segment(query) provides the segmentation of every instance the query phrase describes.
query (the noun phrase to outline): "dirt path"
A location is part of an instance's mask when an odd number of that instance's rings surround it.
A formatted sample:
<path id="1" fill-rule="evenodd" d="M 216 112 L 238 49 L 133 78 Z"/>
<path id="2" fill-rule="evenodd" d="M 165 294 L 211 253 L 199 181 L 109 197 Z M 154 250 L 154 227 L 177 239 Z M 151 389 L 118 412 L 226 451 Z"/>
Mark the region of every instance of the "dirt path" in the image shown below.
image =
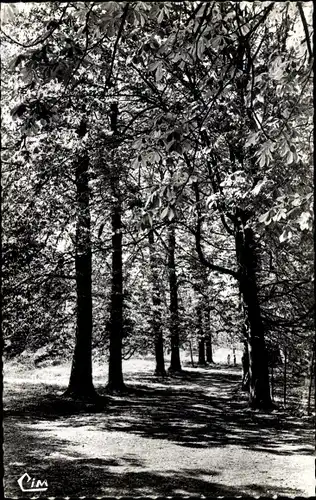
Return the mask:
<path id="1" fill-rule="evenodd" d="M 133 390 L 124 398 L 110 397 L 103 411 L 93 408 L 83 411 L 74 405 L 62 405 L 55 396 L 64 388 L 67 380 L 66 367 L 54 367 L 27 373 L 7 372 L 5 378 L 5 447 L 5 478 L 6 498 L 21 496 L 17 480 L 25 471 L 37 479 L 47 479 L 49 486 L 47 496 L 110 496 L 197 495 L 216 496 L 261 495 L 314 496 L 313 428 L 310 422 L 274 412 L 268 415 L 248 411 L 244 399 L 237 396 L 236 389 L 240 376 L 238 369 L 187 369 L 183 377 L 166 379 L 163 383 L 151 375 L 152 363 L 134 362 L 126 371 L 126 381 Z M 101 393 L 103 383 L 100 370 L 96 370 L 95 383 Z M 57 376 L 57 385 L 49 385 Z"/>

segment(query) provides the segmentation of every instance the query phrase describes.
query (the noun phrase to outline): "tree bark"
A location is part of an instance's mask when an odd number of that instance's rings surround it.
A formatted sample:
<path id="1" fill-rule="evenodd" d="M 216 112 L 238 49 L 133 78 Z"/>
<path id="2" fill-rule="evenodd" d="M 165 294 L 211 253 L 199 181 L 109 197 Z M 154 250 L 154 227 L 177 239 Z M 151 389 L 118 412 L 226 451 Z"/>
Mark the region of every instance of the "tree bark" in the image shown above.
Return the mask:
<path id="1" fill-rule="evenodd" d="M 199 340 L 198 347 L 198 364 L 202 366 L 204 366 L 206 365 L 205 352 L 205 339 L 203 338 Z"/>
<path id="2" fill-rule="evenodd" d="M 193 186 L 196 195 L 197 225 L 195 233 L 196 247 L 197 253 L 200 259 L 201 263 L 210 269 L 232 276 L 238 280 L 241 295 L 243 299 L 243 304 L 249 331 L 247 336 L 248 342 L 249 366 L 249 403 L 252 408 L 268 408 L 273 407 L 270 394 L 268 366 L 268 361 L 265 347 L 264 330 L 261 315 L 256 278 L 256 259 L 255 244 L 252 229 L 246 226 L 247 221 L 246 214 L 241 210 L 237 209 L 233 219 L 235 227 L 235 235 L 236 253 L 238 268 L 238 272 L 219 266 L 213 265 L 205 256 L 202 249 L 201 240 L 201 228 L 203 219 L 200 202 L 200 197 L 198 184 L 196 182 Z"/>
<path id="3" fill-rule="evenodd" d="M 249 403 L 252 408 L 269 408 L 273 406 L 271 401 L 269 381 L 268 362 L 267 352 L 265 347 L 264 330 L 261 315 L 256 278 L 256 262 L 255 243 L 252 228 L 246 228 L 241 214 L 241 220 L 236 233 L 236 242 L 237 258 L 239 266 L 239 281 L 247 323 L 247 332 L 249 363 Z"/>
<path id="4" fill-rule="evenodd" d="M 175 236 L 175 229 L 173 224 L 170 224 L 168 230 L 168 246 L 169 250 L 168 255 L 169 280 L 170 292 L 170 320 L 171 360 L 169 370 L 171 372 L 180 372 L 182 369 L 180 360 L 179 337 L 179 322 L 178 299 L 178 289 L 175 260 L 175 247 L 176 243 Z"/>
<path id="5" fill-rule="evenodd" d="M 92 268 L 91 235 L 90 230 L 90 221 L 88 173 L 89 165 L 89 159 L 87 154 L 79 157 L 76 167 L 76 190 L 77 212 L 76 237 L 75 260 L 77 296 L 76 338 L 69 385 L 65 395 L 78 399 L 90 399 L 95 397 L 96 393 L 93 385 L 92 372 L 92 282 L 91 276 Z"/>
<path id="6" fill-rule="evenodd" d="M 192 343 L 190 339 L 189 343 L 190 355 L 191 360 L 191 364 L 194 369 L 195 366 L 193 356 Z"/>
<path id="7" fill-rule="evenodd" d="M 271 370 L 271 396 L 273 402 L 274 400 L 274 366 L 272 363 Z"/>
<path id="8" fill-rule="evenodd" d="M 206 359 L 207 363 L 214 364 L 213 355 L 212 341 L 212 337 L 211 334 L 210 335 L 206 340 Z"/>
<path id="9" fill-rule="evenodd" d="M 111 175 L 111 188 L 113 197 L 111 218 L 112 228 L 112 274 L 111 297 L 110 326 L 109 368 L 107 390 L 109 392 L 121 392 L 127 390 L 123 380 L 122 363 L 122 349 L 123 327 L 123 282 L 122 259 L 122 233 L 121 212 L 122 212 L 120 191 L 119 186 L 119 179 L 115 172 Z"/>
<path id="10" fill-rule="evenodd" d="M 148 234 L 150 257 L 151 270 L 153 283 L 152 286 L 152 293 L 153 313 L 152 324 L 154 340 L 155 354 L 156 364 L 155 375 L 164 377 L 166 374 L 164 359 L 164 346 L 162 328 L 161 305 L 161 296 L 159 282 L 159 276 L 157 256 L 154 247 L 154 237 L 153 232 L 151 229 Z"/>
<path id="11" fill-rule="evenodd" d="M 313 382 L 315 379 L 315 372 L 314 368 L 315 360 L 315 342 L 313 345 L 312 355 L 310 365 L 309 384 L 308 395 L 307 408 L 307 412 L 309 416 L 311 413 L 311 402 L 312 392 Z"/>
<path id="12" fill-rule="evenodd" d="M 213 356 L 212 334 L 211 332 L 210 325 L 210 308 L 208 304 L 205 311 L 205 320 L 206 324 L 205 329 L 206 335 L 205 339 L 206 351 L 206 362 L 212 364 L 214 363 Z"/>
<path id="13" fill-rule="evenodd" d="M 283 350 L 284 354 L 284 362 L 283 381 L 283 400 L 284 408 L 286 407 L 287 401 L 287 364 L 288 360 L 287 347 L 285 346 Z"/>
<path id="14" fill-rule="evenodd" d="M 242 390 L 246 392 L 249 392 L 249 359 L 248 344 L 248 340 L 246 336 L 246 333 L 244 331 L 244 348 L 242 358 L 242 368 L 243 372 L 242 383 Z"/>
<path id="15" fill-rule="evenodd" d="M 121 220 L 122 208 L 119 169 L 112 165 L 109 174 L 112 199 L 111 215 L 112 235 L 112 273 L 111 296 L 110 323 L 109 365 L 107 391 L 111 393 L 116 392 L 124 392 L 126 388 L 123 380 L 122 361 L 123 316 L 123 276 L 122 253 L 122 224 Z M 119 110 L 117 102 L 113 102 L 110 107 L 110 122 L 113 135 L 117 137 L 118 131 L 118 118 Z"/>
<path id="16" fill-rule="evenodd" d="M 203 326 L 202 309 L 201 306 L 197 306 L 197 319 L 199 336 L 198 347 L 198 363 L 201 367 L 206 365 L 205 352 L 205 339 L 204 335 Z"/>

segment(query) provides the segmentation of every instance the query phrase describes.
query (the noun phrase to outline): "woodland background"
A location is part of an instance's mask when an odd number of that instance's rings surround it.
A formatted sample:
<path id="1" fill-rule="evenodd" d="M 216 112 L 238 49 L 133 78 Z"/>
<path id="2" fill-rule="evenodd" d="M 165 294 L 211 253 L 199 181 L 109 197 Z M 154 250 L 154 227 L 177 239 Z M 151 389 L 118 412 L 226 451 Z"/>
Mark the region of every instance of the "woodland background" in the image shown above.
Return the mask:
<path id="1" fill-rule="evenodd" d="M 315 349 L 314 320 L 313 176 L 312 172 L 313 134 L 312 70 L 313 62 L 311 2 L 122 2 L 65 2 L 5 4 L 1 7 L 2 93 L 2 304 L 5 365 L 10 376 L 22 368 L 35 375 L 40 368 L 67 365 L 71 376 L 58 398 L 66 404 L 106 405 L 112 395 L 128 399 L 129 389 L 123 369 L 128 359 L 151 360 L 148 373 L 162 384 L 180 380 L 195 369 L 212 385 L 211 372 L 216 377 L 215 353 L 220 349 L 230 348 L 231 362 L 236 348 L 238 366 L 230 369 L 237 390 L 229 398 L 241 398 L 253 410 L 292 410 L 299 416 L 313 413 Z M 99 378 L 102 365 L 102 381 L 95 388 L 93 366 Z M 19 406 L 18 389 L 12 407 Z"/>

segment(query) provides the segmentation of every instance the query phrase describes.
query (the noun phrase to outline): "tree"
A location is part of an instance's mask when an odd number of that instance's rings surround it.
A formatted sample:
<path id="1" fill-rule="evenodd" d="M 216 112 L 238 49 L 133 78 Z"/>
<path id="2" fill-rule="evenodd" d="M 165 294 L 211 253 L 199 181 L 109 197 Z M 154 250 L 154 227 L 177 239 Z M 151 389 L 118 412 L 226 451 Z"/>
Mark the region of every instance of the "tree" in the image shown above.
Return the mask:
<path id="1" fill-rule="evenodd" d="M 205 340 L 203 328 L 203 319 L 201 306 L 198 306 L 197 309 L 198 335 L 199 333 L 198 348 L 198 364 L 204 366 L 206 365 L 205 350 Z"/>
<path id="2" fill-rule="evenodd" d="M 122 207 L 119 166 L 113 163 L 109 168 L 110 186 L 112 198 L 111 222 L 112 224 L 112 284 L 111 301 L 110 324 L 109 368 L 109 374 L 107 388 L 110 392 L 121 391 L 125 389 L 122 370 L 122 349 L 123 327 L 123 281 L 122 258 L 122 222 L 121 218 L 122 212 Z M 117 121 L 119 112 L 117 102 L 111 104 L 110 126 L 114 137 L 118 134 L 118 126 Z M 118 158 L 115 154 L 113 158 Z"/>
<path id="3" fill-rule="evenodd" d="M 176 239 L 175 234 L 175 228 L 173 224 L 170 224 L 168 228 L 168 262 L 169 276 L 170 298 L 170 331 L 171 353 L 171 359 L 169 369 L 170 372 L 180 372 L 181 370 L 180 354 L 179 335 L 179 321 L 178 298 L 178 289 L 176 269 L 175 256 Z"/>
<path id="4" fill-rule="evenodd" d="M 41 337 L 39 333 L 61 304 L 58 318 L 60 338 L 77 302 L 88 308 L 93 298 L 94 342 L 109 352 L 109 390 L 123 390 L 122 357 L 139 348 L 155 349 L 159 371 L 163 373 L 163 332 L 166 327 L 165 293 L 169 282 L 171 370 L 181 370 L 179 347 L 187 338 L 198 339 L 193 332 L 198 324 L 202 361 L 206 341 L 208 360 L 212 360 L 211 337 L 224 331 L 227 339 L 238 330 L 245 343 L 244 374 L 249 380 L 250 406 L 269 407 L 269 355 L 276 349 L 288 349 L 301 336 L 300 347 L 287 358 L 287 374 L 297 358 L 308 351 L 311 326 L 310 231 L 312 226 L 311 193 L 311 134 L 312 124 L 310 19 L 305 5 L 166 2 L 109 2 L 101 4 L 34 4 L 25 14 L 6 15 L 13 30 L 3 30 L 10 70 L 7 101 L 20 103 L 11 110 L 15 128 L 11 124 L 7 107 L 5 120 L 7 175 L 5 188 L 11 197 L 18 192 L 20 183 L 28 187 L 7 217 L 8 230 L 5 251 L 10 294 L 9 315 L 14 319 L 16 303 L 23 305 L 23 321 L 19 321 L 19 331 L 36 320 L 36 334 L 29 329 L 20 347 L 14 334 L 8 332 L 16 351 L 31 340 L 36 347 Z M 86 212 L 76 212 L 79 185 L 73 167 L 89 150 L 85 191 Z M 80 234 L 91 251 L 80 271 L 86 276 L 87 294 L 81 294 L 78 269 Z M 19 208 L 35 190 L 37 197 L 29 213 L 17 224 Z M 167 247 L 167 268 L 155 259 L 152 236 L 161 249 Z M 187 255 L 201 263 L 202 272 L 198 280 L 195 275 L 198 266 L 189 264 Z M 33 283 L 24 267 L 26 260 L 31 270 L 40 269 Z M 142 288 L 151 285 L 153 311 Z M 47 314 L 45 321 L 36 314 L 36 300 Z M 66 237 L 69 241 L 59 250 L 51 248 Z M 17 246 L 16 238 L 23 225 L 28 226 Z M 23 281 L 23 294 L 15 298 L 19 280 Z M 92 329 L 89 313 L 86 326 L 87 342 Z M 14 254 L 22 249 L 23 258 L 14 263 Z M 291 282 L 292 266 L 301 267 Z M 141 315 L 154 318 L 152 328 Z M 53 326 L 42 341 L 53 338 Z M 156 267 L 164 278 L 158 286 Z M 298 297 L 304 295 L 304 307 L 300 308 Z M 82 119 L 89 115 L 88 131 Z M 46 208 L 46 218 L 37 217 Z M 140 285 L 132 285 L 139 274 Z M 141 304 L 131 311 L 140 297 Z M 49 288 L 49 301 L 44 297 Z"/>
<path id="5" fill-rule="evenodd" d="M 206 316 L 205 320 L 206 324 L 206 361 L 211 364 L 214 363 L 213 356 L 213 348 L 212 333 L 210 327 L 210 309 L 209 305 L 207 305 L 206 310 Z"/>
<path id="6" fill-rule="evenodd" d="M 89 191 L 89 179 L 88 175 L 89 165 L 89 159 L 88 154 L 84 152 L 78 159 L 76 166 L 77 212 L 75 255 L 76 281 L 77 291 L 76 340 L 69 383 L 68 389 L 65 394 L 74 398 L 95 398 L 96 394 L 93 384 L 92 375 L 92 266 L 92 260 L 90 226 Z"/>
<path id="7" fill-rule="evenodd" d="M 159 376 L 164 376 L 166 375 L 164 359 L 164 347 L 162 327 L 161 302 L 161 292 L 159 283 L 157 250 L 155 250 L 154 243 L 154 234 L 152 228 L 148 232 L 148 236 L 152 277 L 152 302 L 153 306 L 152 311 L 153 316 L 152 320 L 152 324 L 154 340 L 156 364 L 155 374 Z"/>
<path id="8" fill-rule="evenodd" d="M 75 398 L 91 399 L 95 397 L 95 393 L 92 380 L 92 362 L 91 358 L 92 342 L 92 303 L 91 280 L 91 249 L 88 172 L 90 162 L 84 145 L 78 147 L 78 156 L 74 162 L 75 176 L 74 183 L 76 192 L 75 215 L 71 209 L 70 213 L 76 219 L 75 250 L 75 274 L 77 298 L 76 319 L 76 339 L 69 386 L 65 394 Z M 57 73 L 49 67 L 48 44 L 37 48 L 44 40 L 39 40 L 30 45 L 35 47 L 17 56 L 13 61 L 13 70 L 24 61 L 26 69 L 24 76 L 27 81 L 27 90 L 24 102 L 12 110 L 12 117 L 22 119 L 22 143 L 27 150 L 26 142 L 32 143 L 32 153 L 35 157 L 40 151 L 39 147 L 47 144 L 48 135 L 53 129 L 52 117 L 57 117 L 56 96 L 49 85 L 52 79 L 58 78 Z M 42 180 L 42 185 L 54 179 L 59 180 L 60 171 L 54 162 L 48 171 L 39 172 L 39 176 Z M 82 118 L 79 127 L 75 126 L 75 131 L 82 142 L 87 130 L 86 121 Z M 46 98 L 31 98 L 37 83 L 45 92 L 48 87 Z M 67 172 L 68 168 L 64 168 L 63 176 L 67 184 L 69 179 L 73 182 L 73 176 Z M 43 133 L 42 141 L 34 141 L 33 137 L 40 129 Z M 37 20 L 37 6 L 34 10 L 30 10 L 29 17 Z M 61 272 L 63 265 L 62 258 L 59 258 L 57 269 Z M 62 149 L 63 141 L 56 132 L 59 148 Z M 51 148 L 46 148 L 46 162 L 52 153 Z M 65 112 L 62 101 L 58 108 Z M 54 197 L 50 195 L 49 201 L 54 201 Z M 50 13 L 54 13 L 55 8 L 53 6 Z M 51 204 L 50 209 L 52 214 L 53 207 Z M 59 219 L 57 225 L 62 223 Z M 71 72 L 73 67 L 70 62 Z M 45 42 L 49 36 L 45 36 Z M 54 105 L 54 111 L 50 111 Z M 55 151 L 59 149 L 55 145 Z M 60 46 L 61 52 L 64 47 Z M 62 15 L 66 14 L 64 9 Z"/>

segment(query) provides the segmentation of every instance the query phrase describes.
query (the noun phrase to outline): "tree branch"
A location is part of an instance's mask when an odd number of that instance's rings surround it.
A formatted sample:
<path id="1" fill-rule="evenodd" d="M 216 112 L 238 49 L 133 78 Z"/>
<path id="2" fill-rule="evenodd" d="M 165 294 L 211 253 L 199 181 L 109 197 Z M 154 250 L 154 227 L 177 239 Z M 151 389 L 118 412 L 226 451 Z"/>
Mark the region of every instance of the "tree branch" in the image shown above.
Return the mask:
<path id="1" fill-rule="evenodd" d="M 305 34 L 307 47 L 309 55 L 309 60 L 310 62 L 313 56 L 310 40 L 307 23 L 306 19 L 301 2 L 297 2 L 297 6 L 299 11 L 303 26 Z"/>
<path id="2" fill-rule="evenodd" d="M 117 36 L 114 45 L 112 57 L 110 66 L 109 73 L 106 80 L 106 87 L 110 86 L 113 69 L 116 54 L 118 46 L 119 41 L 123 30 L 127 15 L 129 6 L 128 2 L 127 2 L 124 8 L 122 16 L 121 22 Z"/>
<path id="3" fill-rule="evenodd" d="M 196 250 L 200 259 L 201 263 L 206 267 L 214 271 L 216 271 L 222 274 L 226 274 L 231 276 L 235 278 L 235 279 L 239 279 L 239 274 L 235 271 L 228 269 L 224 267 L 212 264 L 205 256 L 202 249 L 201 238 L 201 234 L 202 216 L 201 211 L 199 191 L 198 184 L 194 183 L 193 187 L 195 192 L 196 198 L 197 216 L 197 226 L 195 234 L 196 246 Z"/>
<path id="4" fill-rule="evenodd" d="M 54 25 L 47 35 L 43 37 L 40 36 L 32 42 L 28 44 L 24 44 L 15 40 L 10 36 L 1 28 L 0 29 L 4 36 L 17 45 L 22 47 L 25 48 L 30 48 L 41 43 L 42 43 L 49 38 L 52 34 L 59 26 L 63 17 L 65 14 L 70 3 L 69 1 L 63 10 L 61 15 L 58 21 L 56 21 Z"/>

